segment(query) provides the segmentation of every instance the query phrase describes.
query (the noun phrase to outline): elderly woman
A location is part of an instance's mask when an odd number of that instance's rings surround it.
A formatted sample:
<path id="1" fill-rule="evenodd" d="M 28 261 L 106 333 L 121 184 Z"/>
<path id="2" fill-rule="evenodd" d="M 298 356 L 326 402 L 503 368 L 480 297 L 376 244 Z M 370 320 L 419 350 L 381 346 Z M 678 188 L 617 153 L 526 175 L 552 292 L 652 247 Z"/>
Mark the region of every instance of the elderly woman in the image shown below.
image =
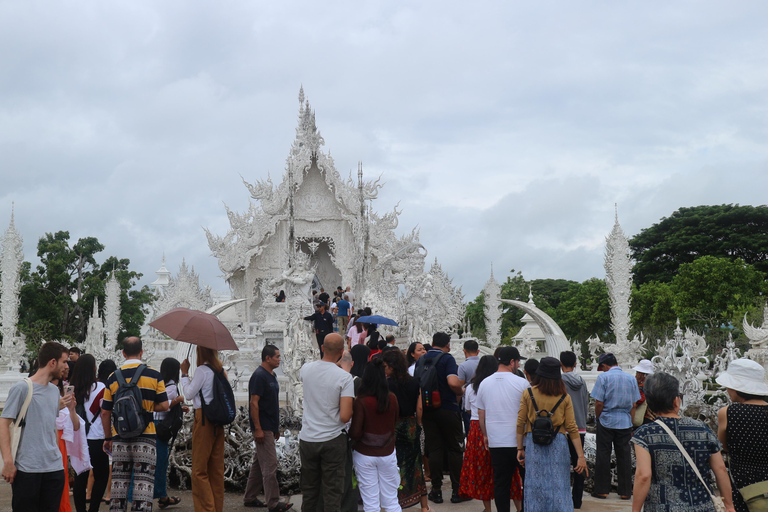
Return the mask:
<path id="1" fill-rule="evenodd" d="M 761 498 L 762 494 L 768 492 L 768 433 L 768 403 L 765 399 L 768 394 L 768 386 L 765 382 L 765 370 L 759 363 L 746 359 L 739 359 L 731 362 L 727 370 L 716 379 L 717 383 L 725 387 L 732 403 L 718 411 L 718 437 L 730 457 L 730 469 L 734 484 L 733 495 L 734 509 L 739 512 L 749 512 L 745 500 Z"/>
<path id="2" fill-rule="evenodd" d="M 560 360 L 552 357 L 543 357 L 540 362 L 528 392 L 523 393 L 517 420 L 517 460 L 525 468 L 524 491 L 524 511 L 529 512 L 572 512 L 573 508 L 570 486 L 571 460 L 566 435 L 570 437 L 578 457 L 575 471 L 580 474 L 587 471 L 585 459 L 571 399 L 562 380 Z M 532 425 L 538 414 L 546 411 L 551 414 L 550 419 L 556 435 L 549 445 L 537 444 L 533 442 Z"/>
<path id="3" fill-rule="evenodd" d="M 679 393 L 679 381 L 667 373 L 656 373 L 647 377 L 644 388 L 648 407 L 656 414 L 657 422 L 645 424 L 637 429 L 631 441 L 635 445 L 636 463 L 632 508 L 632 512 L 681 511 L 702 512 L 715 510 L 711 495 L 710 469 L 714 471 L 717 483 L 728 511 L 733 512 L 730 483 L 720 449 L 720 445 L 714 433 L 701 421 L 679 415 L 682 400 Z M 662 422 L 672 431 L 696 465 L 698 471 L 707 482 L 707 489 L 689 464 L 675 442 L 658 422 Z"/>

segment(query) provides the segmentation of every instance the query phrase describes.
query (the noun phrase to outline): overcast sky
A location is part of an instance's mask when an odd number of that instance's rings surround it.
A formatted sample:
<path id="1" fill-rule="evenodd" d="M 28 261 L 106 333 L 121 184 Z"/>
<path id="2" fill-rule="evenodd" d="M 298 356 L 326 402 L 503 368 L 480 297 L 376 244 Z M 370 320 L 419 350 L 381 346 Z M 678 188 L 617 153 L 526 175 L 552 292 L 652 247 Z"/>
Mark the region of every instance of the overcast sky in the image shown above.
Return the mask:
<path id="1" fill-rule="evenodd" d="M 719 2 L 415 2 L 111 1 L 0 1 L 0 227 L 7 226 L 13 201 L 26 258 L 35 262 L 37 239 L 45 233 L 69 229 L 73 239 L 94 235 L 107 247 L 100 261 L 110 255 L 129 258 L 145 284 L 153 281 L 163 253 L 172 272 L 184 257 L 216 291 L 226 289 L 201 227 L 223 236 L 229 226 L 223 203 L 240 212 L 248 208 L 248 195 L 240 176 L 251 182 L 270 174 L 279 183 L 296 125 L 299 87 L 303 85 L 329 149 L 343 177 L 362 160 L 366 176 L 387 182 L 373 208 L 385 213 L 400 200 L 400 234 L 419 226 L 430 263 L 436 257 L 470 301 L 488 278 L 491 262 L 500 281 L 514 268 L 529 278 L 603 278 L 603 251 L 618 202 L 620 222 L 630 237 L 683 206 L 730 203 L 768 204 L 768 3 L 761 1 Z"/>

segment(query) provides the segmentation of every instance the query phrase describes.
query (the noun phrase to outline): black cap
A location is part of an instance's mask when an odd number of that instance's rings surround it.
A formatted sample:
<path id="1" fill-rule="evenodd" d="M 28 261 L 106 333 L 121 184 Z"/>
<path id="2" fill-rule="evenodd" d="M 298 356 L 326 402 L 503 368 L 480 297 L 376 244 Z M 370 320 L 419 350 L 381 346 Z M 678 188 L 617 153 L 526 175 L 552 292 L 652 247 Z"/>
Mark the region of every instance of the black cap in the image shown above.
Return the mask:
<path id="1" fill-rule="evenodd" d="M 525 357 L 521 357 L 517 348 L 510 346 L 504 346 L 499 350 L 498 357 L 498 362 L 505 365 L 509 365 L 512 360 L 525 360 Z"/>
<path id="2" fill-rule="evenodd" d="M 536 371 L 536 375 L 541 378 L 554 379 L 561 380 L 561 364 L 558 359 L 551 357 L 542 358 Z"/>

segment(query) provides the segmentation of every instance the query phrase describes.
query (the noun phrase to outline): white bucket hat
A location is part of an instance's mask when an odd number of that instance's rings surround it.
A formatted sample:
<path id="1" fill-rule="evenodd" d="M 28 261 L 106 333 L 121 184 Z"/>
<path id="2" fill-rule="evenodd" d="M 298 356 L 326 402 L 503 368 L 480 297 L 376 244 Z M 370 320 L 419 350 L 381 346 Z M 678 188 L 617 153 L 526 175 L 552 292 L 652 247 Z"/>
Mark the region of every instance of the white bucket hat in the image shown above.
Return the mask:
<path id="1" fill-rule="evenodd" d="M 653 374 L 655 370 L 654 364 L 650 360 L 646 359 L 642 359 L 636 366 L 632 368 L 632 370 L 646 374 Z"/>
<path id="2" fill-rule="evenodd" d="M 724 387 L 747 394 L 761 396 L 768 396 L 768 385 L 765 381 L 765 370 L 762 365 L 754 361 L 747 359 L 738 359 L 731 362 L 728 367 L 727 371 L 721 374 L 715 379 L 717 383 Z"/>

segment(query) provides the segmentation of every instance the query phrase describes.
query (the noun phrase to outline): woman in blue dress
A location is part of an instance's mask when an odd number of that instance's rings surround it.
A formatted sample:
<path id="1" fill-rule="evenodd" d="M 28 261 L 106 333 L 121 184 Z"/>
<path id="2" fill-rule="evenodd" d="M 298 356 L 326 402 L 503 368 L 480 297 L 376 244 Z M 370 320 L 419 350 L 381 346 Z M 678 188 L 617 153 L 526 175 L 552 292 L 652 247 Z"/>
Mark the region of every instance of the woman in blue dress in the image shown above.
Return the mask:
<path id="1" fill-rule="evenodd" d="M 714 433 L 702 422 L 679 414 L 682 401 L 679 392 L 679 381 L 667 373 L 656 373 L 647 377 L 644 388 L 648 408 L 673 432 L 696 465 L 697 469 L 707 483 L 705 487 L 675 443 L 662 426 L 654 422 L 643 425 L 637 429 L 631 440 L 635 446 L 636 462 L 632 512 L 715 512 L 711 495 L 710 469 L 714 472 L 719 490 L 728 512 L 734 512 L 730 483 L 721 452 L 721 445 Z"/>

